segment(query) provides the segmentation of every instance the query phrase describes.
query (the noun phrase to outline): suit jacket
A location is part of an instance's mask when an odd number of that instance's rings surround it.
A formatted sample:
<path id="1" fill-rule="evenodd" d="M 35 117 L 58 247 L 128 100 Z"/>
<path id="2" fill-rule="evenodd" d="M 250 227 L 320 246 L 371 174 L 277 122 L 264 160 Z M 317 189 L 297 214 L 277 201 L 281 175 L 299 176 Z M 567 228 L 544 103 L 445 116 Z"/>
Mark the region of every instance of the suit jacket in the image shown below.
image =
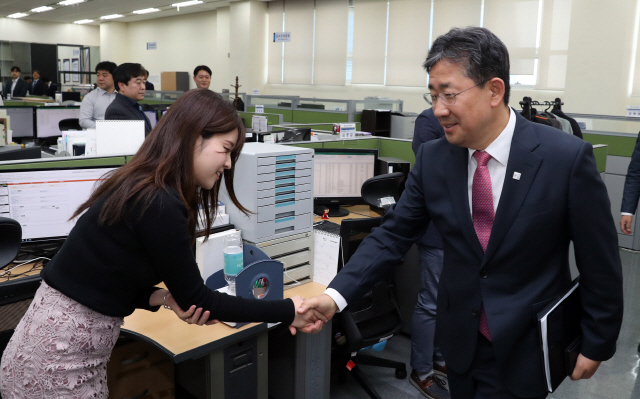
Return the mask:
<path id="1" fill-rule="evenodd" d="M 107 108 L 105 114 L 105 120 L 145 120 L 145 136 L 148 135 L 152 128 L 149 119 L 134 106 L 128 98 L 118 92 L 115 98 Z"/>
<path id="2" fill-rule="evenodd" d="M 628 169 L 624 187 L 623 196 L 621 207 L 621 212 L 635 214 L 638 203 L 640 199 L 640 134 L 637 139 Z"/>
<path id="3" fill-rule="evenodd" d="M 421 144 L 433 140 L 441 138 L 445 136 L 444 130 L 431 108 L 425 110 L 416 118 L 412 146 L 413 152 L 417 155 Z M 421 244 L 442 249 L 442 237 L 432 223 L 428 227 L 426 232 L 419 242 Z"/>
<path id="4" fill-rule="evenodd" d="M 32 90 L 30 90 L 31 95 L 38 96 L 46 96 L 47 90 L 47 85 L 40 79 L 38 79 L 34 86 L 32 83 Z"/>
<path id="5" fill-rule="evenodd" d="M 154 84 L 148 81 L 145 81 L 145 90 L 151 90 L 151 91 L 155 90 L 154 85 Z"/>
<path id="6" fill-rule="evenodd" d="M 21 78 L 18 78 L 13 94 L 11 93 L 12 79 L 7 80 L 5 86 L 4 94 L 5 98 L 9 93 L 13 97 L 25 97 L 27 94 L 29 86 L 28 83 Z"/>
<path id="7" fill-rule="evenodd" d="M 448 368 L 462 374 L 470 369 L 475 351 L 481 305 L 485 308 L 498 370 L 506 387 L 515 395 L 524 397 L 541 396 L 546 393 L 536 313 L 568 287 L 571 281 L 568 254 L 570 241 L 574 242 L 583 307 L 582 329 L 584 336 L 581 353 L 588 358 L 602 362 L 613 356 L 622 319 L 622 277 L 616 231 L 605 186 L 597 170 L 591 144 L 549 127 L 532 123 L 516 114 L 516 123 L 503 187 L 487 249 L 484 253 L 474 230 L 468 199 L 468 150 L 451 144 L 445 138 L 422 144 L 400 200 L 384 217 L 381 226 L 365 239 L 354 256 L 330 284 L 349 302 L 359 299 L 390 270 L 425 230 L 425 225 L 432 221 L 443 236 L 444 264 L 438 288 L 436 335 Z M 514 172 L 521 173 L 519 180 L 513 179 Z"/>
<path id="8" fill-rule="evenodd" d="M 55 97 L 55 94 L 57 90 L 57 86 L 55 83 L 51 83 L 47 89 L 46 91 L 46 95 L 53 98 Z"/>

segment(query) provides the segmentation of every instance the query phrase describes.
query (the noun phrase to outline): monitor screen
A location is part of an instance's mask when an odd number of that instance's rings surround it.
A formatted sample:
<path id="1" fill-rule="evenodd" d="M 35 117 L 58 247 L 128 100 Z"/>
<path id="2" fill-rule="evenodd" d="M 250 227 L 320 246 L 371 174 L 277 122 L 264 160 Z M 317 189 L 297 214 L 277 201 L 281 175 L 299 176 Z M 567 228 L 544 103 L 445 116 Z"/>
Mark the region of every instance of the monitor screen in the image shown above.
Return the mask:
<path id="1" fill-rule="evenodd" d="M 12 137 L 19 138 L 34 138 L 33 107 L 17 107 L 13 108 L 7 107 L 2 109 L 6 112 L 10 119 L 10 127 L 12 131 Z"/>
<path id="2" fill-rule="evenodd" d="M 88 199 L 94 188 L 96 182 L 106 173 L 116 168 L 114 166 L 106 167 L 62 169 L 49 169 L 45 170 L 31 169 L 0 170 L 0 216 L 12 218 L 22 225 L 22 241 L 36 241 L 66 237 L 74 226 L 76 220 L 68 220 L 78 207 Z"/>
<path id="3" fill-rule="evenodd" d="M 329 216 L 346 216 L 349 212 L 338 206 L 363 203 L 361 195 L 361 189 L 363 182 L 376 175 L 377 155 L 378 151 L 374 149 L 337 149 L 324 148 L 315 150 L 314 163 L 314 197 L 315 213 L 322 215 L 325 209 L 329 209 Z"/>
<path id="4" fill-rule="evenodd" d="M 157 123 L 157 111 L 144 111 L 144 112 L 150 121 L 152 129 Z"/>
<path id="5" fill-rule="evenodd" d="M 66 119 L 79 119 L 80 113 L 79 107 L 39 107 L 35 109 L 36 111 L 36 138 L 58 137 L 63 135 L 62 134 L 58 126 L 60 121 Z"/>

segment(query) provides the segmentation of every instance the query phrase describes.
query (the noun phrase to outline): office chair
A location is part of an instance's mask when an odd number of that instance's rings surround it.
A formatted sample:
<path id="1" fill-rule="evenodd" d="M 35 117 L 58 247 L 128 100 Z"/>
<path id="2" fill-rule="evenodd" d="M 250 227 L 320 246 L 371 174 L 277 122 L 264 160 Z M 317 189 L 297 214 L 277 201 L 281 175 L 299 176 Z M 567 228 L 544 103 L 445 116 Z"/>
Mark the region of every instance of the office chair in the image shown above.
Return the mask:
<path id="1" fill-rule="evenodd" d="M 66 119 L 60 120 L 58 124 L 60 132 L 61 131 L 78 130 L 82 130 L 82 128 L 79 124 L 79 119 L 77 118 L 69 118 L 71 119 Z"/>
<path id="2" fill-rule="evenodd" d="M 361 353 L 360 350 L 389 339 L 403 329 L 403 320 L 393 294 L 390 274 L 387 278 L 377 283 L 372 290 L 368 293 L 357 303 L 350 303 L 348 307 L 338 314 L 338 319 L 334 331 L 343 334 L 347 341 L 336 339 L 336 347 L 335 366 L 340 367 L 343 373 L 345 367 L 372 399 L 380 399 L 379 395 L 370 385 L 365 376 L 358 366 L 360 364 L 389 368 L 394 368 L 396 378 L 403 379 L 408 375 L 405 363 L 377 357 Z M 345 265 L 363 240 L 371 233 L 372 229 L 380 226 L 382 217 L 361 219 L 346 219 L 342 221 L 340 231 L 344 263 Z"/>
<path id="3" fill-rule="evenodd" d="M 361 191 L 361 195 L 365 203 L 367 203 L 374 212 L 382 215 L 393 205 L 398 201 L 404 187 L 405 178 L 405 174 L 401 172 L 396 172 L 375 176 L 367 180 L 362 184 Z"/>
<path id="4" fill-rule="evenodd" d="M 0 217 L 0 241 L 0 270 L 14 260 L 20 248 L 22 236 L 21 224 L 15 220 L 8 218 Z"/>

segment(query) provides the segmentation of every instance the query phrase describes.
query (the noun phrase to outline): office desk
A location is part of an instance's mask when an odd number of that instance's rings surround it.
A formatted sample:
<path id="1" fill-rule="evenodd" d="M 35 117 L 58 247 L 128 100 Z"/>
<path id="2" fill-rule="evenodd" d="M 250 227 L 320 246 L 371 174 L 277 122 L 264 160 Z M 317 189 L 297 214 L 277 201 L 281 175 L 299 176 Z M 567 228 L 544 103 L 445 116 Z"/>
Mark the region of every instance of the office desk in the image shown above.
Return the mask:
<path id="1" fill-rule="evenodd" d="M 174 312 L 163 308 L 154 313 L 143 310 L 137 310 L 126 318 L 120 333 L 126 336 L 130 336 L 156 347 L 172 359 L 176 364 L 176 382 L 197 397 L 216 398 L 229 397 L 235 387 L 225 387 L 225 376 L 229 370 L 230 365 L 243 355 L 236 354 L 248 345 L 254 345 L 257 349 L 256 359 L 257 363 L 258 398 L 310 398 L 327 399 L 329 395 L 330 339 L 331 325 L 327 324 L 321 333 L 315 335 L 299 334 L 289 340 L 295 343 L 295 363 L 289 365 L 293 373 L 293 381 L 282 381 L 275 372 L 273 376 L 268 375 L 269 361 L 269 328 L 266 323 L 252 323 L 237 329 L 228 326 L 222 323 L 204 327 L 190 325 L 177 318 Z M 312 282 L 284 291 L 284 297 L 300 296 L 309 297 L 321 294 L 326 287 Z M 293 396 L 272 394 L 271 390 L 283 392 L 294 392 Z M 282 390 L 281 384 L 291 384 L 294 389 Z"/>
<path id="2" fill-rule="evenodd" d="M 330 217 L 329 220 L 334 223 L 341 224 L 341 221 L 345 219 L 355 219 L 373 217 L 379 217 L 379 215 L 370 209 L 369 205 L 355 205 L 343 207 L 350 212 L 348 216 L 342 217 Z M 314 214 L 313 219 L 313 223 L 318 222 L 323 219 L 319 216 Z"/>

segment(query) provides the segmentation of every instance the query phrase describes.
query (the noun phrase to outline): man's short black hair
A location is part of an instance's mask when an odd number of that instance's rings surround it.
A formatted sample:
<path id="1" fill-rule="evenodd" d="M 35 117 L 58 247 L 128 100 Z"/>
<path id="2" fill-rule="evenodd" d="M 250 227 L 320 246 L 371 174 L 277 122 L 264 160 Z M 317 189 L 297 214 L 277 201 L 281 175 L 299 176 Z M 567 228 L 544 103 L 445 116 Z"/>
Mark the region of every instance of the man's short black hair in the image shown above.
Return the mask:
<path id="1" fill-rule="evenodd" d="M 105 71 L 112 75 L 113 75 L 116 68 L 117 68 L 117 64 L 113 62 L 109 61 L 103 61 L 99 63 L 98 63 L 95 68 L 95 72 L 101 71 Z"/>
<path id="2" fill-rule="evenodd" d="M 12 66 L 11 68 L 11 72 L 12 72 L 16 71 L 21 73 L 21 71 L 20 67 L 16 66 Z"/>
<path id="3" fill-rule="evenodd" d="M 38 73 L 40 75 L 41 74 L 39 70 L 38 69 L 34 69 L 32 72 L 32 75 L 34 73 Z"/>
<path id="4" fill-rule="evenodd" d="M 134 78 L 144 77 L 146 72 L 145 68 L 139 63 L 123 63 L 118 66 L 113 73 L 113 77 L 116 89 L 119 88 L 119 83 L 122 83 L 128 86 L 129 81 Z"/>
<path id="5" fill-rule="evenodd" d="M 45 83 L 49 83 L 50 81 L 51 80 L 47 77 L 41 77 L 41 79 L 39 80 L 41 80 Z"/>
<path id="6" fill-rule="evenodd" d="M 198 65 L 194 70 L 193 75 L 194 77 L 197 76 L 198 72 L 202 70 L 206 71 L 210 76 L 212 76 L 212 72 L 210 68 L 205 65 Z"/>
<path id="7" fill-rule="evenodd" d="M 478 85 L 483 86 L 490 80 L 497 77 L 504 81 L 505 91 L 503 100 L 505 105 L 509 104 L 510 88 L 510 66 L 508 50 L 501 40 L 486 28 L 473 27 L 455 28 L 437 38 L 433 43 L 423 66 L 428 73 L 439 61 L 446 60 L 458 64 L 464 69 L 465 76 L 471 79 Z"/>
<path id="8" fill-rule="evenodd" d="M 27 81 L 32 80 L 32 77 L 30 76 L 26 76 L 22 78 L 24 79 L 23 80 Z"/>

